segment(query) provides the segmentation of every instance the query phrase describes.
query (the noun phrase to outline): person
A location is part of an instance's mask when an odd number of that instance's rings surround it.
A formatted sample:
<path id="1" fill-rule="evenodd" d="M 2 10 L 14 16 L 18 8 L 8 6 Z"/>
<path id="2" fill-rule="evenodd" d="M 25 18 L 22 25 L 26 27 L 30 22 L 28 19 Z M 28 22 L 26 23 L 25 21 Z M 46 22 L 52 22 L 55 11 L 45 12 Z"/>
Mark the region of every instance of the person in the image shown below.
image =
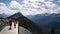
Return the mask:
<path id="1" fill-rule="evenodd" d="M 16 22 L 17 21 L 13 20 L 14 24 L 14 28 L 16 28 Z"/>
<path id="2" fill-rule="evenodd" d="M 13 28 L 11 28 L 12 26 L 12 21 L 11 17 L 8 21 L 10 27 L 9 30 Z"/>

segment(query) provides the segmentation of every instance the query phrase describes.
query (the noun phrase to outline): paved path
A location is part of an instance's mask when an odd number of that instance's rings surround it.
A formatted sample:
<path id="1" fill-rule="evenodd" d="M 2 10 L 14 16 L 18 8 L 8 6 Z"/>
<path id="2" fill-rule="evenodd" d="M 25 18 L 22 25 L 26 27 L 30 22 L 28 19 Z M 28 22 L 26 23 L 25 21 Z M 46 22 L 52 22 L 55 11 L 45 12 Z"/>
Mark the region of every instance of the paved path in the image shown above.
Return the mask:
<path id="1" fill-rule="evenodd" d="M 1 34 L 18 34 L 18 24 L 16 24 L 16 28 L 15 29 L 12 23 L 12 30 L 8 30 L 9 28 L 9 26 L 6 26 L 0 33 Z M 24 28 L 20 26 L 19 27 L 19 34 L 33 34 L 31 32 Z"/>
<path id="2" fill-rule="evenodd" d="M 12 23 L 12 30 L 8 30 L 9 28 L 9 26 L 6 26 L 0 33 L 1 34 L 18 34 L 18 24 L 16 24 L 16 28 L 15 29 Z"/>

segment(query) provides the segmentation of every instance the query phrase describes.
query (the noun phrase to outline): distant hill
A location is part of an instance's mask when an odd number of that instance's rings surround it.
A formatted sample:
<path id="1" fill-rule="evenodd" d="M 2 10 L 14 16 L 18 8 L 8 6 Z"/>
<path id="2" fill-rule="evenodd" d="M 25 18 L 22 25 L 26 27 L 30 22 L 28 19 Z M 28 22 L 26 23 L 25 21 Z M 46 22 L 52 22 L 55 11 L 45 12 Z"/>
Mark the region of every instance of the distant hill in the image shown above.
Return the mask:
<path id="1" fill-rule="evenodd" d="M 11 15 L 3 13 L 1 15 L 0 13 L 0 17 L 6 18 L 7 17 Z"/>
<path id="2" fill-rule="evenodd" d="M 54 27 L 55 31 L 56 34 L 58 34 L 56 33 L 60 34 L 60 14 L 39 14 L 37 15 L 32 16 L 30 15 L 29 14 L 28 18 L 37 24 L 42 26 L 44 30 L 45 28 L 46 30 L 52 28 L 50 27 Z"/>
<path id="3" fill-rule="evenodd" d="M 41 14 L 37 14 L 39 15 L 30 16 L 32 15 L 28 16 L 29 19 L 37 23 L 42 25 L 53 22 L 60 22 L 60 14 L 47 14 L 49 15 Z"/>
<path id="4" fill-rule="evenodd" d="M 0 17 L 0 19 L 3 19 L 3 17 Z"/>

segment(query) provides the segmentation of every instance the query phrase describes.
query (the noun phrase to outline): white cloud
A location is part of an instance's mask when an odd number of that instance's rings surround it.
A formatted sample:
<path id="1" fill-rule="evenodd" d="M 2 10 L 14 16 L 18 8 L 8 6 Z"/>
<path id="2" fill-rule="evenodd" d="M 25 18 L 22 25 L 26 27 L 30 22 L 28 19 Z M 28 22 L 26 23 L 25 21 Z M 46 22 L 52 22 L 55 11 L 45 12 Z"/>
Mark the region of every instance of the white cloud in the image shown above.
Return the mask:
<path id="1" fill-rule="evenodd" d="M 5 3 L 0 3 L 0 14 L 4 13 L 7 14 L 11 14 L 11 15 L 17 12 L 15 11 L 13 11 L 8 8 L 7 7 Z"/>
<path id="2" fill-rule="evenodd" d="M 17 10 L 20 6 L 21 7 L 19 3 L 15 1 L 11 1 L 9 8 L 11 9 L 12 8 L 17 8 Z"/>
<path id="3" fill-rule="evenodd" d="M 25 12 L 24 14 L 23 12 L 24 16 L 26 12 L 27 14 L 28 16 L 29 14 L 32 15 L 40 14 L 45 13 L 50 13 L 48 14 L 55 13 L 60 13 L 59 11 L 60 9 L 59 10 L 60 7 L 52 2 L 50 2 L 54 0 L 24 0 L 23 3 L 25 4 L 22 4 L 22 8 L 20 10 L 24 12 Z"/>
<path id="4" fill-rule="evenodd" d="M 7 11 L 6 13 L 8 13 L 12 14 L 13 11 L 15 13 L 19 11 L 20 12 L 24 15 L 34 15 L 39 14 L 50 13 L 48 14 L 55 13 L 60 13 L 60 7 L 52 2 L 50 2 L 54 0 L 24 0 L 23 3 L 24 4 L 21 4 L 18 2 L 14 0 L 12 0 L 8 9 L 5 4 L 2 4 L 0 3 L 2 6 L 1 8 L 0 6 L 0 11 Z M 5 8 L 4 9 L 4 7 L 5 7 Z M 2 13 L 3 12 L 1 12 L 1 13 Z"/>

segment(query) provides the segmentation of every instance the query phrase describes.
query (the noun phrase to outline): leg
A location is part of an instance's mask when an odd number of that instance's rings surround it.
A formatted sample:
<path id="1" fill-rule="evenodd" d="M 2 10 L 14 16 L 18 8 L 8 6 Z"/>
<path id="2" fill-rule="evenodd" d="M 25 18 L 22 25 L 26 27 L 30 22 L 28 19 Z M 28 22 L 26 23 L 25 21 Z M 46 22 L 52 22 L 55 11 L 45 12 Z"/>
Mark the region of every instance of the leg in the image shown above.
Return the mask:
<path id="1" fill-rule="evenodd" d="M 10 26 L 9 30 L 11 30 L 11 25 L 12 27 L 11 23 Z"/>
<path id="2" fill-rule="evenodd" d="M 14 28 L 16 28 L 16 23 L 14 23 Z"/>
<path id="3" fill-rule="evenodd" d="M 16 24 L 15 23 L 14 28 L 16 28 Z"/>

